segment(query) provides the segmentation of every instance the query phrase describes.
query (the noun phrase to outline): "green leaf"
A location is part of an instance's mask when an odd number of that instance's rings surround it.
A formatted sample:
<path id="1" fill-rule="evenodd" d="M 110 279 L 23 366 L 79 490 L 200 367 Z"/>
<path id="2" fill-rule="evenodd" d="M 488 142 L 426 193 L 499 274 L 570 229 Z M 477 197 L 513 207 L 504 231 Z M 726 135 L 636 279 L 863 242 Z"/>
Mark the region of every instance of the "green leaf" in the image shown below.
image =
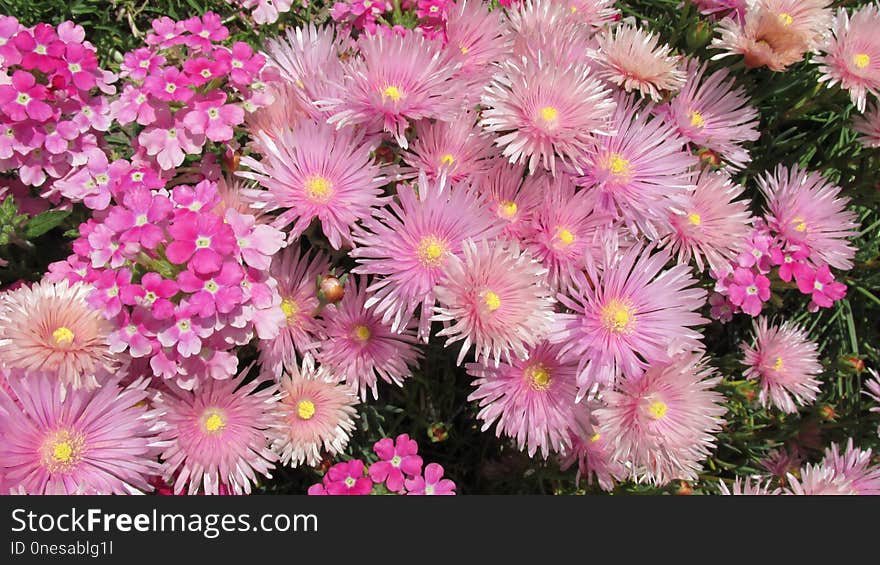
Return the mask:
<path id="1" fill-rule="evenodd" d="M 34 217 L 27 223 L 24 234 L 27 239 L 36 238 L 46 233 L 60 224 L 71 212 L 68 210 L 49 210 Z"/>

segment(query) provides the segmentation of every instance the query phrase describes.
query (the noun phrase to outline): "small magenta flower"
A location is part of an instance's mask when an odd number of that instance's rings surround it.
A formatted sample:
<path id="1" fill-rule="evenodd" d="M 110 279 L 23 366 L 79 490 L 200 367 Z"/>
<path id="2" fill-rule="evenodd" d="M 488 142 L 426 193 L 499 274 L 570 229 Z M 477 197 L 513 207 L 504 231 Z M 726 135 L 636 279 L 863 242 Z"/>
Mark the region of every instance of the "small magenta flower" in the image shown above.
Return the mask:
<path id="1" fill-rule="evenodd" d="M 770 253 L 770 249 L 773 242 L 771 237 L 765 232 L 759 229 L 755 229 L 747 242 L 745 243 L 744 250 L 738 255 L 737 260 L 739 267 L 748 268 L 755 267 L 759 272 L 763 274 L 767 273 L 771 270 L 772 264 Z"/>
<path id="2" fill-rule="evenodd" d="M 723 323 L 726 323 L 732 320 L 733 314 L 733 306 L 727 297 L 719 293 L 714 293 L 709 297 L 710 311 L 710 316 L 714 319 L 718 320 Z"/>
<path id="3" fill-rule="evenodd" d="M 160 227 L 161 223 L 169 217 L 172 209 L 172 204 L 167 197 L 154 193 L 148 189 L 142 187 L 138 187 L 125 192 L 123 196 L 123 205 L 112 208 L 103 224 L 112 230 L 121 243 L 137 243 L 148 249 L 155 249 L 165 238 L 164 230 Z"/>
<path id="4" fill-rule="evenodd" d="M 731 303 L 742 308 L 743 312 L 755 316 L 759 315 L 763 305 L 770 297 L 770 282 L 767 277 L 747 268 L 738 268 L 734 271 L 733 280 L 728 287 L 728 293 Z"/>
<path id="5" fill-rule="evenodd" d="M 160 100 L 172 102 L 188 102 L 194 95 L 194 91 L 189 87 L 190 81 L 188 76 L 175 67 L 168 67 L 149 76 L 144 80 L 143 88 L 150 95 Z"/>
<path id="6" fill-rule="evenodd" d="M 173 348 L 183 357 L 189 357 L 197 354 L 201 351 L 203 340 L 213 333 L 212 321 L 199 320 L 197 310 L 184 300 L 175 310 L 173 323 L 157 334 L 158 340 L 164 347 Z"/>
<path id="7" fill-rule="evenodd" d="M 773 247 L 770 252 L 771 259 L 774 265 L 778 266 L 778 272 L 780 279 L 786 282 L 790 282 L 800 272 L 809 268 L 805 261 L 809 254 L 809 248 L 805 247 L 795 247 L 792 249 L 784 251 L 779 247 Z"/>
<path id="8" fill-rule="evenodd" d="M 200 275 L 188 270 L 180 273 L 177 279 L 181 290 L 194 294 L 188 298 L 192 307 L 200 316 L 207 317 L 217 313 L 228 314 L 237 306 L 243 302 L 243 294 L 240 284 L 244 277 L 243 271 L 239 263 L 232 261 L 225 261 L 219 271 L 212 275 Z"/>
<path id="9" fill-rule="evenodd" d="M 327 476 L 329 480 L 325 480 L 326 493 L 330 495 L 368 495 L 372 492 L 373 484 L 370 478 L 364 475 L 364 463 L 360 460 L 350 460 L 352 461 L 338 463 L 329 469 Z"/>
<path id="10" fill-rule="evenodd" d="M 184 125 L 194 134 L 203 134 L 212 141 L 221 142 L 230 140 L 234 136 L 233 127 L 243 123 L 245 112 L 241 107 L 234 104 L 227 104 L 227 95 L 221 91 L 214 91 L 203 99 L 195 101 L 193 109 L 187 112 L 183 119 Z"/>
<path id="11" fill-rule="evenodd" d="M 411 439 L 407 434 L 400 434 L 394 441 L 390 438 L 384 438 L 374 443 L 374 451 L 381 459 L 369 467 L 369 476 L 376 483 L 385 483 L 388 489 L 395 492 L 400 492 L 404 490 L 404 476 L 414 478 L 421 474 L 423 459 L 417 455 L 418 445 L 416 441 Z"/>
<path id="12" fill-rule="evenodd" d="M 44 122 L 52 117 L 53 112 L 50 106 L 44 101 L 48 94 L 46 87 L 37 83 L 33 75 L 25 71 L 17 70 L 12 76 L 11 84 L 0 85 L 0 108 L 12 121 L 22 121 L 29 118 L 39 122 Z"/>
<path id="13" fill-rule="evenodd" d="M 184 123 L 171 117 L 170 113 L 166 109 L 158 115 L 156 122 L 141 132 L 138 138 L 138 142 L 146 151 L 147 155 L 154 156 L 162 170 L 169 170 L 181 165 L 187 154 L 195 154 L 200 153 L 205 141 L 205 135 L 191 132 Z"/>
<path id="14" fill-rule="evenodd" d="M 424 476 L 418 476 L 412 479 L 406 479 L 405 484 L 408 495 L 455 495 L 456 484 L 451 479 L 443 479 L 444 471 L 443 467 L 436 463 L 430 463 L 425 467 Z"/>
<path id="15" fill-rule="evenodd" d="M 805 268 L 794 274 L 800 292 L 813 296 L 810 306 L 811 311 L 815 311 L 820 307 L 830 307 L 835 301 L 845 297 L 847 288 L 844 283 L 836 282 L 827 264 L 822 266 L 815 270 Z"/>
<path id="16" fill-rule="evenodd" d="M 167 230 L 174 240 L 166 249 L 166 256 L 172 263 L 179 264 L 189 263 L 197 274 L 212 274 L 221 268 L 223 257 L 232 253 L 236 246 L 236 241 L 232 228 L 219 217 L 212 214 L 199 214 L 192 212 L 179 215 Z"/>
<path id="17" fill-rule="evenodd" d="M 150 309 L 153 317 L 159 320 L 164 320 L 174 315 L 174 305 L 169 299 L 175 295 L 179 289 L 178 285 L 175 281 L 162 278 L 162 276 L 153 272 L 149 272 L 144 275 L 141 280 L 141 284 L 144 294 L 142 301 L 143 306 Z"/>

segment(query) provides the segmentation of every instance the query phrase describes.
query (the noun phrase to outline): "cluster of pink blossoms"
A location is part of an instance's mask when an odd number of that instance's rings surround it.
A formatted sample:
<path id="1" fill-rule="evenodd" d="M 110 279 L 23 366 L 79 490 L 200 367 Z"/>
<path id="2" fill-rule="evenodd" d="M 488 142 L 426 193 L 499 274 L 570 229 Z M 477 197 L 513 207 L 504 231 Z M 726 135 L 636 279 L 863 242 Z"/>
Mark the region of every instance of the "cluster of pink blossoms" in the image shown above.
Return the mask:
<path id="1" fill-rule="evenodd" d="M 95 47 L 86 40 L 83 28 L 68 21 L 55 27 L 42 23 L 26 29 L 12 16 L 0 16 L 0 159 L 0 172 L 16 171 L 19 180 L 26 185 L 41 188 L 44 196 L 51 195 L 57 188 L 54 183 L 67 177 L 78 168 L 102 156 L 103 136 L 111 124 L 107 95 L 113 95 L 115 76 L 99 67 Z"/>
<path id="2" fill-rule="evenodd" d="M 7 292 L 0 303 L 0 418 L 15 432 L 0 435 L 0 488 L 36 492 L 127 492 L 250 493 L 277 465 L 317 467 L 328 458 L 345 458 L 360 401 L 378 397 L 385 385 L 402 386 L 417 372 L 425 344 L 455 348 L 453 363 L 472 377 L 476 419 L 533 457 L 553 458 L 607 491 L 626 480 L 656 484 L 698 479 L 728 410 L 699 328 L 715 318 L 761 314 L 774 289 L 796 288 L 810 296 L 811 311 L 830 306 L 846 292 L 833 273 L 853 266 L 856 217 L 838 186 L 799 166 L 768 172 L 758 182 L 766 202 L 764 217 L 755 218 L 734 175 L 748 167 L 760 124 L 746 92 L 725 70 L 709 72 L 706 62 L 676 53 L 660 36 L 621 18 L 610 0 L 528 0 L 493 10 L 483 1 L 402 3 L 417 29 L 391 25 L 387 2 L 336 3 L 335 26 L 292 29 L 256 50 L 242 42 L 228 44 L 229 32 L 215 13 L 182 21 L 156 19 L 145 46 L 123 56 L 121 93 L 108 104 L 114 121 L 135 131 L 130 155 L 111 161 L 102 150 L 70 172 L 52 190 L 91 209 L 67 260 L 52 265 L 46 281 Z M 762 406 L 790 412 L 816 401 L 822 369 L 815 344 L 801 327 L 757 320 L 754 343 L 742 343 L 744 377 L 760 384 Z M 413 494 L 451 494 L 455 486 L 434 462 L 423 467 L 415 441 L 404 435 L 375 444 L 376 463 L 351 460 L 333 466 L 310 494 L 367 494 L 377 490 Z M 104 476 L 120 459 L 111 452 L 88 458 L 91 436 L 119 421 L 129 425 L 131 465 Z M 114 394 L 132 398 L 103 421 L 69 421 L 65 402 L 77 402 L 99 415 Z M 708 270 L 718 283 L 711 299 L 698 277 Z M 216 153 L 231 155 L 223 178 Z M 852 468 L 864 457 L 833 456 Z"/>
<path id="3" fill-rule="evenodd" d="M 443 478 L 444 470 L 442 466 L 436 463 L 430 463 L 423 467 L 423 460 L 418 454 L 418 444 L 406 434 L 400 434 L 396 439 L 384 438 L 375 443 L 373 449 L 378 459 L 367 468 L 362 460 L 357 459 L 338 463 L 329 468 L 322 481 L 309 488 L 308 495 L 368 495 L 384 491 L 390 494 L 411 495 L 454 495 L 456 486 L 452 480 Z"/>

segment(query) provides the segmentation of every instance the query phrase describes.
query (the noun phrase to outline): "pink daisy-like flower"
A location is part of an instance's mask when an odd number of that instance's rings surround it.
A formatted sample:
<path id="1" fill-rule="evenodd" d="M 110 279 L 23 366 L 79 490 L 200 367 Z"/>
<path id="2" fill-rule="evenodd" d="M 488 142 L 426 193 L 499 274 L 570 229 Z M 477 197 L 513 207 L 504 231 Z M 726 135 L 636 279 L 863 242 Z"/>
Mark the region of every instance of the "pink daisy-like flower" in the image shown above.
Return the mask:
<path id="1" fill-rule="evenodd" d="M 757 110 L 748 104 L 748 98 L 743 88 L 734 88 L 734 79 L 726 80 L 729 74 L 727 69 L 722 69 L 706 77 L 706 63 L 701 63 L 697 60 L 690 60 L 686 66 L 687 80 L 679 93 L 671 102 L 657 110 L 674 123 L 679 134 L 691 143 L 701 148 L 707 148 L 717 153 L 736 168 L 742 168 L 749 160 L 749 152 L 742 147 L 742 143 L 759 139 Z"/>
<path id="2" fill-rule="evenodd" d="M 684 148 L 685 141 L 676 132 L 675 126 L 651 114 L 651 107 L 641 108 L 633 96 L 618 97 L 618 105 L 612 121 L 616 134 L 598 139 L 585 162 L 584 175 L 575 181 L 595 193 L 597 210 L 618 215 L 630 229 L 638 228 L 654 239 L 668 227 L 668 211 L 676 205 L 676 200 L 694 188 L 695 175 L 693 171 L 699 160 Z"/>
<path id="3" fill-rule="evenodd" d="M 531 221 L 518 231 L 528 251 L 548 269 L 548 283 L 554 290 L 564 290 L 571 284 L 574 274 L 582 270 L 588 258 L 598 260 L 615 235 L 614 230 L 610 226 L 611 218 L 605 214 L 593 212 L 593 197 L 586 191 L 577 192 L 570 175 L 561 175 L 543 182 L 532 174 L 530 178 L 534 193 L 543 192 L 540 204 L 532 208 Z"/>
<path id="4" fill-rule="evenodd" d="M 481 431 L 485 431 L 497 422 L 495 434 L 499 437 L 503 434 L 516 440 L 518 449 L 527 451 L 531 458 L 540 450 L 542 458 L 547 458 L 551 452 L 563 453 L 571 446 L 569 431 L 574 424 L 577 364 L 572 362 L 564 362 L 559 359 L 559 347 L 544 342 L 529 348 L 526 360 L 517 359 L 496 366 L 486 363 L 469 363 L 466 367 L 467 373 L 476 378 L 473 384 L 477 389 L 468 397 L 468 401 L 478 401 L 481 409 L 477 416 L 483 423 Z"/>
<path id="5" fill-rule="evenodd" d="M 820 82 L 826 82 L 830 88 L 839 82 L 843 89 L 848 91 L 853 102 L 860 112 L 864 112 L 868 92 L 880 97 L 880 39 L 876 32 L 880 23 L 880 6 L 873 4 L 867 4 L 851 15 L 843 8 L 838 9 L 831 31 L 832 35 L 822 49 L 826 54 L 816 58 L 821 73 Z"/>
<path id="6" fill-rule="evenodd" d="M 304 464 L 315 467 L 320 463 L 322 450 L 331 456 L 341 453 L 345 448 L 355 427 L 357 397 L 353 387 L 337 383 L 324 368 L 315 369 L 310 359 L 305 361 L 301 369 L 295 365 L 288 369 L 288 373 L 280 378 L 282 398 L 277 407 L 279 421 L 273 433 L 272 449 L 280 455 L 282 463 L 295 467 Z"/>
<path id="7" fill-rule="evenodd" d="M 808 464 L 800 470 L 799 477 L 789 473 L 787 476 L 789 488 L 784 490 L 783 494 L 790 495 L 823 496 L 832 496 L 853 495 L 857 494 L 851 483 L 844 475 L 840 474 L 831 465 L 824 464 Z"/>
<path id="8" fill-rule="evenodd" d="M 689 266 L 679 264 L 663 271 L 670 258 L 668 251 L 653 252 L 653 248 L 636 244 L 599 274 L 592 263 L 588 263 L 586 273 L 575 273 L 570 297 L 560 293 L 559 301 L 575 313 L 557 315 L 558 323 L 550 338 L 550 342 L 561 343 L 562 355 L 578 359 L 580 397 L 597 384 L 611 386 L 622 376 L 626 382 L 638 380 L 645 369 L 679 351 L 701 350 L 701 333 L 691 328 L 707 322 L 697 311 L 705 304 L 706 291 L 697 287 Z"/>
<path id="9" fill-rule="evenodd" d="M 574 17 L 587 24 L 593 30 L 598 30 L 615 21 L 619 18 L 620 13 L 614 6 L 614 0 L 553 0 L 554 3 L 562 4 Z"/>
<path id="10" fill-rule="evenodd" d="M 688 263 L 694 258 L 700 271 L 704 269 L 703 257 L 711 269 L 720 270 L 728 268 L 742 250 L 751 230 L 752 219 L 748 199 L 734 200 L 745 191 L 742 185 L 732 183 L 728 175 L 722 172 L 703 171 L 697 181 L 695 190 L 684 195 L 681 201 L 681 211 L 670 212 L 669 221 L 674 231 L 665 239 L 680 263 Z"/>
<path id="11" fill-rule="evenodd" d="M 614 454 L 613 458 L 631 463 L 631 476 L 639 482 L 646 481 L 656 485 L 663 485 L 674 479 L 696 480 L 702 467 L 700 462 L 708 456 L 715 443 L 714 434 L 720 431 L 726 409 L 723 405 L 724 396 L 712 390 L 721 380 L 700 354 L 688 353 L 652 365 L 640 379 L 625 380 L 617 390 L 605 391 L 603 399 L 607 405 L 595 411 L 600 424 L 599 433 L 608 437 Z"/>
<path id="12" fill-rule="evenodd" d="M 472 112 L 466 111 L 458 115 L 454 120 L 447 122 L 438 121 L 433 123 L 419 122 L 415 125 L 416 139 L 413 144 L 411 152 L 402 153 L 402 159 L 414 169 L 413 177 L 423 170 L 431 181 L 438 179 L 442 182 L 458 182 L 477 177 L 486 171 L 492 163 L 490 157 L 495 154 L 492 144 L 492 138 L 485 134 L 476 124 L 476 117 Z"/>
<path id="13" fill-rule="evenodd" d="M 477 180 L 476 186 L 504 226 L 504 234 L 518 238 L 523 236 L 529 229 L 533 216 L 540 203 L 545 181 L 544 174 L 527 175 L 523 165 L 512 165 L 504 159 L 495 159 L 494 163 L 484 176 Z"/>
<path id="14" fill-rule="evenodd" d="M 501 134 L 494 142 L 503 149 L 502 154 L 513 163 L 527 162 L 530 172 L 535 173 L 539 164 L 555 174 L 557 157 L 576 166 L 585 156 L 596 135 L 607 131 L 614 106 L 613 100 L 600 81 L 594 78 L 588 66 L 580 64 L 557 65 L 539 53 L 535 57 L 528 56 L 504 61 L 482 96 L 483 112 L 482 125 L 489 131 Z"/>
<path id="15" fill-rule="evenodd" d="M 836 475 L 841 476 L 848 482 L 857 495 L 880 496 L 880 466 L 872 465 L 872 449 L 863 450 L 854 447 L 852 438 L 848 438 L 845 452 L 841 454 L 838 444 L 832 443 L 830 448 L 826 449 L 824 458 L 821 465 L 833 468 Z"/>
<path id="16" fill-rule="evenodd" d="M 740 477 L 736 477 L 733 484 L 730 488 L 722 481 L 719 482 L 719 490 L 721 495 L 757 496 L 762 495 L 777 495 L 781 493 L 781 489 L 771 489 L 769 479 L 765 481 L 759 477 L 747 477 L 744 479 Z"/>
<path id="17" fill-rule="evenodd" d="M 602 404 L 595 402 L 582 401 L 575 408 L 575 416 L 573 425 L 569 432 L 572 447 L 564 455 L 560 462 L 562 470 L 566 470 L 577 462 L 578 468 L 575 481 L 579 483 L 585 476 L 588 485 L 592 485 L 594 478 L 602 490 L 609 491 L 614 489 L 615 481 L 623 480 L 627 474 L 626 469 L 622 463 L 611 457 L 610 438 L 602 435 L 597 431 L 598 424 L 593 411 Z"/>
<path id="18" fill-rule="evenodd" d="M 583 64 L 593 68 L 595 63 L 590 54 L 592 30 L 583 20 L 572 13 L 571 7 L 561 2 L 549 0 L 525 0 L 508 9 L 505 14 L 506 23 L 511 37 L 514 57 L 534 56 L 539 53 L 553 63 L 562 66 L 573 64 Z"/>
<path id="19" fill-rule="evenodd" d="M 436 463 L 429 463 L 424 470 L 424 475 L 405 480 L 405 485 L 408 495 L 455 495 L 455 491 L 456 485 L 452 480 L 443 478 L 444 470 L 442 466 Z"/>
<path id="20" fill-rule="evenodd" d="M 283 368 L 296 367 L 296 354 L 306 352 L 312 349 L 321 330 L 321 322 L 316 318 L 320 303 L 317 295 L 318 287 L 318 278 L 329 270 L 329 259 L 322 253 L 310 254 L 301 252 L 299 245 L 295 243 L 273 258 L 269 273 L 278 283 L 278 291 L 282 300 L 280 306 L 286 321 L 275 339 L 259 341 L 260 361 L 261 367 L 277 378 L 281 375 Z"/>
<path id="21" fill-rule="evenodd" d="M 120 385 L 120 377 L 110 377 L 100 389 L 62 392 L 62 386 L 53 375 L 39 372 L 16 371 L 11 372 L 8 383 L 12 396 L 0 390 L 0 474 L 4 475 L 7 487 L 21 489 L 29 494 L 134 494 L 153 490 L 148 480 L 159 469 L 155 460 L 158 444 L 156 438 L 157 412 L 145 408 L 148 380 L 140 379 L 125 387 Z"/>
<path id="22" fill-rule="evenodd" d="M 855 118 L 853 122 L 853 129 L 862 134 L 859 138 L 860 143 L 867 148 L 876 148 L 880 147 L 880 105 L 876 102 L 869 107 L 865 113 Z"/>
<path id="23" fill-rule="evenodd" d="M 408 145 L 405 131 L 412 121 L 428 118 L 447 119 L 458 109 L 458 98 L 448 95 L 460 87 L 451 78 L 455 71 L 454 67 L 444 64 L 439 44 L 414 33 L 386 35 L 381 33 L 375 35 L 365 34 L 358 43 L 361 57 L 351 60 L 346 69 L 344 84 L 338 98 L 323 101 L 322 107 L 333 113 L 328 122 L 341 127 L 353 124 L 363 124 L 370 131 L 385 131 L 391 133 L 400 147 L 406 149 Z"/>
<path id="24" fill-rule="evenodd" d="M 345 285 L 345 294 L 340 302 L 328 305 L 322 313 L 323 330 L 315 357 L 318 362 L 358 391 L 362 399 L 366 398 L 367 392 L 372 391 L 373 398 L 377 398 L 377 378 L 401 387 L 404 380 L 412 375 L 411 367 L 417 365 L 422 354 L 416 346 L 417 341 L 414 327 L 408 326 L 399 333 L 393 331 L 372 308 L 364 307 L 368 297 L 366 290 L 366 280 L 355 275 L 348 278 Z"/>
<path id="25" fill-rule="evenodd" d="M 717 25 L 719 36 L 713 39 L 712 47 L 724 51 L 712 58 L 716 60 L 732 55 L 743 55 L 746 67 L 753 68 L 765 66 L 774 71 L 783 71 L 789 66 L 803 59 L 804 55 L 813 45 L 816 39 L 812 21 L 803 20 L 795 21 L 790 14 L 775 12 L 762 3 L 757 3 L 746 10 L 744 16 L 727 17 Z"/>
<path id="26" fill-rule="evenodd" d="M 90 389 L 99 386 L 98 376 L 103 368 L 112 373 L 117 365 L 109 348 L 108 336 L 113 329 L 100 313 L 88 304 L 87 299 L 93 291 L 92 287 L 81 283 L 70 284 L 65 281 L 55 284 L 45 280 L 30 286 L 24 286 L 0 295 L 0 363 L 9 368 L 19 368 L 28 371 L 42 371 L 52 374 L 60 381 L 62 393 L 69 387 Z"/>
<path id="27" fill-rule="evenodd" d="M 258 474 L 271 478 L 270 472 L 278 456 L 268 448 L 272 427 L 276 425 L 274 406 L 279 401 L 278 386 L 274 384 L 257 390 L 265 382 L 257 378 L 243 385 L 246 372 L 237 377 L 225 380 L 203 379 L 194 391 L 182 390 L 171 384 L 155 398 L 155 406 L 162 412 L 165 426 L 159 437 L 168 444 L 161 455 L 163 462 L 163 478 L 174 485 L 174 494 L 186 491 L 191 496 L 202 490 L 207 495 L 218 495 L 221 486 L 235 494 L 250 494 L 253 485 L 259 481 Z"/>
<path id="28" fill-rule="evenodd" d="M 501 226 L 484 201 L 470 185 L 458 185 L 447 188 L 429 183 L 425 175 L 419 177 L 418 193 L 412 185 L 400 184 L 397 188 L 398 199 L 376 213 L 374 217 L 363 222 L 363 229 L 354 228 L 354 238 L 358 245 L 350 253 L 359 263 L 352 273 L 380 275 L 366 291 L 371 294 L 365 305 L 369 307 L 375 306 L 375 312 L 382 316 L 383 324 L 392 321 L 392 331 L 398 332 L 406 328 L 416 309 L 421 305 L 417 337 L 427 342 L 431 319 L 436 301 L 434 289 L 449 262 L 450 257 L 460 255 L 463 240 L 470 239 L 492 238 L 501 232 Z"/>
<path id="29" fill-rule="evenodd" d="M 855 248 L 845 239 L 858 235 L 857 213 L 846 209 L 850 198 L 839 196 L 841 188 L 825 180 L 820 173 L 807 171 L 796 165 L 789 169 L 779 164 L 774 174 L 768 173 L 758 179 L 759 187 L 767 199 L 767 219 L 769 227 L 776 231 L 788 245 L 805 246 L 810 250 L 810 260 L 819 265 L 826 263 L 838 269 L 851 269 Z"/>
<path id="30" fill-rule="evenodd" d="M 387 182 L 379 167 L 372 162 L 371 148 L 352 127 L 336 132 L 329 125 L 303 120 L 295 124 L 292 130 L 283 131 L 275 140 L 264 134 L 259 137 L 259 151 L 264 154 L 261 162 L 246 156 L 240 162 L 249 168 L 254 172 L 238 172 L 241 176 L 258 182 L 268 190 L 257 197 L 264 202 L 267 211 L 284 209 L 273 224 L 280 228 L 293 223 L 290 234 L 291 240 L 299 237 L 315 218 L 319 219 L 324 233 L 334 249 L 351 244 L 350 232 L 352 224 L 371 215 L 373 209 L 384 202 L 381 187 Z"/>
<path id="31" fill-rule="evenodd" d="M 495 65 L 506 58 L 510 51 L 510 40 L 505 34 L 501 10 L 490 10 L 487 3 L 477 0 L 464 0 L 450 6 L 446 15 L 445 28 L 446 41 L 445 52 L 450 65 L 458 65 L 457 76 L 480 88 L 489 77 Z M 460 94 L 472 96 L 472 92 L 479 96 L 479 88 L 467 88 Z"/>
<path id="32" fill-rule="evenodd" d="M 797 412 L 797 405 L 805 406 L 814 402 L 819 391 L 820 382 L 816 377 L 823 371 L 818 359 L 817 345 L 808 339 L 807 331 L 786 321 L 780 326 L 770 326 L 766 318 L 762 317 L 754 322 L 755 343 L 754 347 L 745 342 L 740 346 L 744 356 L 743 363 L 748 367 L 744 373 L 746 378 L 752 380 L 760 380 L 761 388 L 759 399 L 763 406 L 773 405 L 785 412 L 792 413 Z"/>
<path id="33" fill-rule="evenodd" d="M 475 362 L 489 362 L 491 357 L 498 366 L 501 356 L 510 364 L 512 354 L 521 359 L 548 333 L 554 321 L 554 299 L 546 281 L 546 270 L 527 252 L 521 252 L 519 243 L 515 241 L 474 241 L 469 239 L 463 242 L 461 257 L 451 256 L 443 275 L 434 290 L 439 304 L 432 320 L 450 324 L 438 333 L 438 337 L 447 337 L 446 346 L 464 340 L 456 362 L 460 365 L 473 344 L 475 351 Z"/>
<path id="34" fill-rule="evenodd" d="M 659 101 L 665 92 L 675 92 L 685 83 L 686 73 L 680 69 L 681 58 L 671 54 L 671 48 L 665 44 L 659 45 L 659 36 L 632 25 L 620 25 L 597 35 L 597 60 L 602 69 L 597 72 L 599 76 L 629 93 L 635 90 L 655 101 Z"/>
<path id="35" fill-rule="evenodd" d="M 384 483 L 391 492 L 400 492 L 404 490 L 404 483 L 405 477 L 415 477 L 421 474 L 423 461 L 421 457 L 417 455 L 418 445 L 416 441 L 411 439 L 408 434 L 400 434 L 396 439 L 384 438 L 374 443 L 374 451 L 380 459 L 369 467 L 369 476 L 376 483 Z"/>

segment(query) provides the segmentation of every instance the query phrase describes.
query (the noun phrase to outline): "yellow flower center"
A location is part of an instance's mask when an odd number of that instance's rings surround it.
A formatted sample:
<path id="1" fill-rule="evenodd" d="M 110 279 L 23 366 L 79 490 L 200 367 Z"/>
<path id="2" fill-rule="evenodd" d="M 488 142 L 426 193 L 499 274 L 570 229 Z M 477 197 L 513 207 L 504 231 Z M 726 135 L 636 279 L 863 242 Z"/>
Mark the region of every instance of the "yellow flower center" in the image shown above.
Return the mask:
<path id="1" fill-rule="evenodd" d="M 571 7 L 570 5 L 570 12 L 571 14 L 575 14 L 578 11 L 576 6 L 572 5 Z"/>
<path id="2" fill-rule="evenodd" d="M 871 60 L 868 54 L 864 53 L 859 53 L 853 56 L 853 62 L 857 68 L 862 69 L 866 67 L 870 64 Z"/>
<path id="3" fill-rule="evenodd" d="M 688 215 L 688 220 L 691 224 L 695 226 L 699 226 L 701 223 L 701 218 L 700 214 L 693 212 Z"/>
<path id="4" fill-rule="evenodd" d="M 543 363 L 538 363 L 528 367 L 525 371 L 525 375 L 531 388 L 537 391 L 543 391 L 549 388 L 551 381 L 551 375 L 549 369 Z"/>
<path id="5" fill-rule="evenodd" d="M 462 54 L 466 54 L 470 51 L 469 50 L 466 46 L 462 46 L 461 45 L 460 50 Z"/>
<path id="6" fill-rule="evenodd" d="M 353 334 L 355 338 L 363 342 L 367 341 L 371 336 L 370 329 L 363 325 L 358 325 L 354 330 Z"/>
<path id="7" fill-rule="evenodd" d="M 73 433 L 68 430 L 60 430 L 48 436 L 41 447 L 40 451 L 42 464 L 51 473 L 67 472 L 71 470 L 82 460 L 85 443 L 84 435 Z"/>
<path id="8" fill-rule="evenodd" d="M 558 227 L 556 233 L 556 238 L 560 241 L 566 246 L 570 245 L 576 240 L 575 236 L 572 232 L 567 229 L 563 227 Z"/>
<path id="9" fill-rule="evenodd" d="M 498 212 L 500 216 L 504 217 L 509 219 L 516 215 L 518 208 L 517 204 L 512 201 L 503 201 L 498 206 Z"/>
<path id="10" fill-rule="evenodd" d="M 794 218 L 792 221 L 795 225 L 794 229 L 799 232 L 804 232 L 807 228 L 807 223 L 801 218 Z"/>
<path id="11" fill-rule="evenodd" d="M 400 100 L 402 96 L 402 92 L 398 87 L 393 85 L 390 85 L 385 87 L 382 91 L 382 95 L 383 99 L 388 98 L 394 102 L 396 102 Z"/>
<path id="12" fill-rule="evenodd" d="M 783 369 L 784 363 L 783 359 L 781 357 L 777 357 L 775 362 L 773 368 L 775 371 L 779 371 Z"/>
<path id="13" fill-rule="evenodd" d="M 499 296 L 495 293 L 487 290 L 484 294 L 483 299 L 484 302 L 489 311 L 493 312 L 500 308 L 501 304 L 501 300 Z"/>
<path id="14" fill-rule="evenodd" d="M 787 26 L 791 25 L 793 22 L 793 18 L 790 14 L 786 13 L 780 13 L 778 17 L 780 22 L 784 25 Z"/>
<path id="15" fill-rule="evenodd" d="M 666 414 L 668 410 L 668 406 L 663 401 L 659 400 L 655 400 L 648 405 L 647 410 L 648 414 L 652 419 L 657 420 L 663 418 Z"/>
<path id="16" fill-rule="evenodd" d="M 325 203 L 329 200 L 333 193 L 333 184 L 323 176 L 315 175 L 310 177 L 306 180 L 304 189 L 309 200 L 315 203 Z"/>
<path id="17" fill-rule="evenodd" d="M 700 112 L 696 111 L 692 111 L 689 113 L 690 121 L 691 125 L 695 127 L 704 127 L 704 120 L 703 116 Z"/>
<path id="18" fill-rule="evenodd" d="M 212 412 L 205 420 L 204 425 L 205 430 L 210 433 L 215 433 L 221 430 L 226 427 L 226 422 L 220 414 L 216 412 Z"/>
<path id="19" fill-rule="evenodd" d="M 299 308 L 296 302 L 286 298 L 282 300 L 280 307 L 288 320 L 297 315 L 299 311 Z"/>
<path id="20" fill-rule="evenodd" d="M 450 166 L 454 164 L 455 160 L 454 156 L 449 153 L 445 153 L 441 158 L 441 165 L 443 165 Z"/>
<path id="21" fill-rule="evenodd" d="M 625 178 L 630 176 L 630 161 L 624 158 L 619 153 L 612 153 L 608 158 L 606 165 L 606 169 L 608 170 L 617 177 Z"/>
<path id="22" fill-rule="evenodd" d="M 597 442 L 600 438 L 601 437 L 599 433 L 597 432 L 590 438 L 590 442 L 593 443 Z"/>
<path id="23" fill-rule="evenodd" d="M 549 123 L 556 121 L 558 117 L 558 110 L 554 107 L 550 106 L 546 106 L 540 109 L 540 114 L 541 118 L 544 122 Z"/>
<path id="24" fill-rule="evenodd" d="M 297 407 L 297 414 L 300 419 L 304 420 L 308 420 L 314 417 L 316 411 L 314 403 L 309 400 L 305 399 L 298 402 Z"/>
<path id="25" fill-rule="evenodd" d="M 417 255 L 420 262 L 427 267 L 438 267 L 443 261 L 445 256 L 448 251 L 447 245 L 438 237 L 432 235 L 421 238 L 417 250 Z"/>
<path id="26" fill-rule="evenodd" d="M 68 345 L 72 343 L 76 335 L 68 328 L 64 326 L 62 326 L 53 331 L 52 336 L 55 341 L 56 345 Z"/>
<path id="27" fill-rule="evenodd" d="M 627 333 L 631 332 L 635 317 L 632 305 L 617 299 L 611 299 L 602 309 L 600 315 L 602 326 L 608 331 L 615 333 Z"/>

